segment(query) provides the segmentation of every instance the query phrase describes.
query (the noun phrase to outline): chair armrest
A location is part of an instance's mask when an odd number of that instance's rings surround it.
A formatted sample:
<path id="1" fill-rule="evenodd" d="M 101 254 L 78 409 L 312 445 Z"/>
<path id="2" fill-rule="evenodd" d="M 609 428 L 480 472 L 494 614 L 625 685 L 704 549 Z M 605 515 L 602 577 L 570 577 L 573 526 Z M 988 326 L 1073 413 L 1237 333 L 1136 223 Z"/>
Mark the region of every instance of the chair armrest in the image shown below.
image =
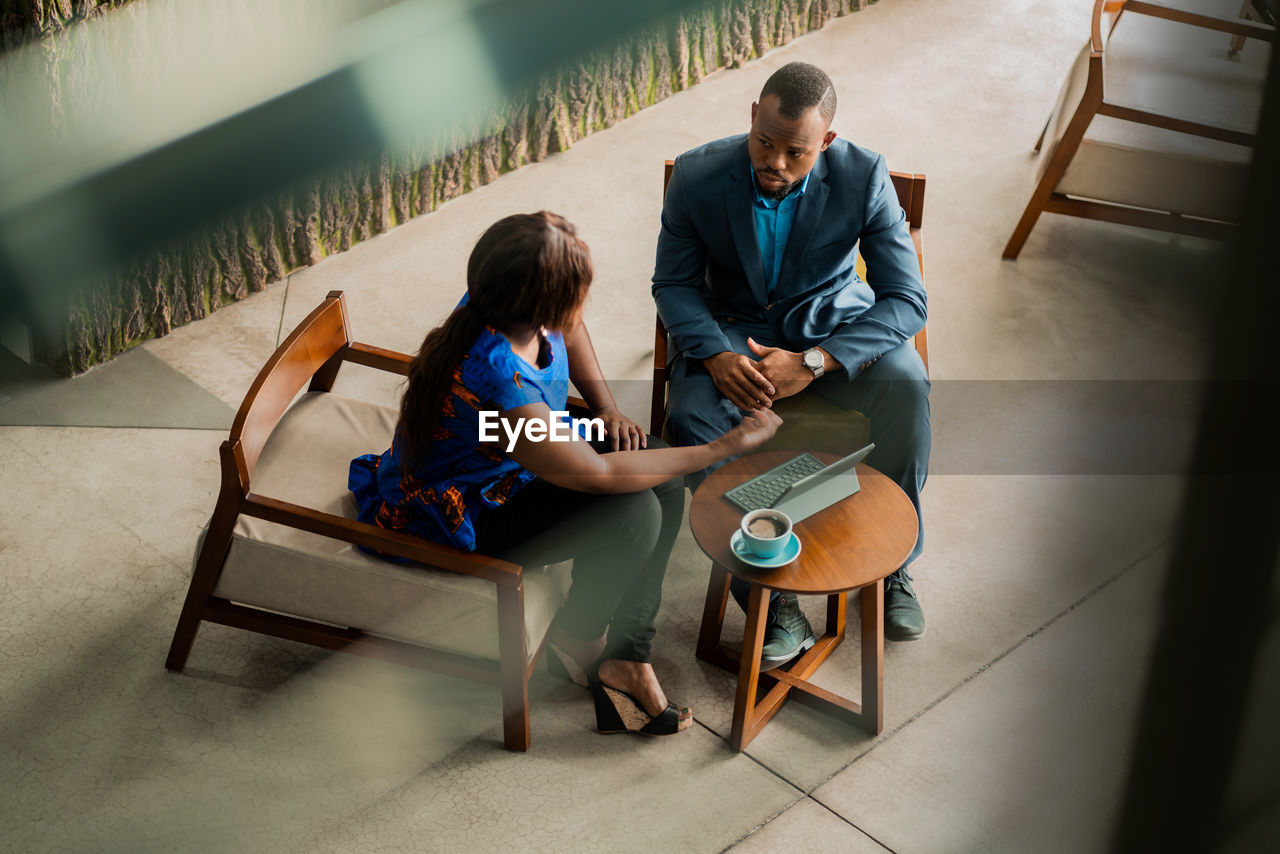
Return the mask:
<path id="1" fill-rule="evenodd" d="M 1176 118 L 1103 101 L 1096 110 L 1098 114 L 1118 119 L 1230 143 L 1251 148 L 1256 147 L 1257 133 L 1219 125 Z"/>
<path id="2" fill-rule="evenodd" d="M 1265 25 L 1238 19 L 1221 18 L 1176 7 L 1172 7 L 1143 0 L 1130 0 L 1123 6 L 1123 11 L 1146 15 L 1237 35 L 1268 41 L 1274 41 L 1276 28 Z"/>
<path id="3" fill-rule="evenodd" d="M 665 370 L 667 365 L 668 335 L 660 315 L 655 314 L 655 329 L 653 370 Z"/>
<path id="4" fill-rule="evenodd" d="M 519 587 L 522 583 L 522 566 L 499 559 L 467 552 L 421 538 L 287 502 L 251 493 L 244 498 L 240 512 L 246 515 L 380 551 L 441 569 L 484 579 L 506 587 Z"/>
<path id="5" fill-rule="evenodd" d="M 407 354 L 357 342 L 352 342 L 344 352 L 342 360 L 405 376 L 408 375 L 409 367 L 413 357 Z"/>
<path id="6" fill-rule="evenodd" d="M 668 353 L 668 335 L 660 315 L 655 314 L 655 326 L 654 355 L 652 369 L 652 381 L 650 423 L 649 431 L 653 435 L 661 437 L 665 421 L 666 407 L 666 386 L 669 378 L 667 369 Z"/>

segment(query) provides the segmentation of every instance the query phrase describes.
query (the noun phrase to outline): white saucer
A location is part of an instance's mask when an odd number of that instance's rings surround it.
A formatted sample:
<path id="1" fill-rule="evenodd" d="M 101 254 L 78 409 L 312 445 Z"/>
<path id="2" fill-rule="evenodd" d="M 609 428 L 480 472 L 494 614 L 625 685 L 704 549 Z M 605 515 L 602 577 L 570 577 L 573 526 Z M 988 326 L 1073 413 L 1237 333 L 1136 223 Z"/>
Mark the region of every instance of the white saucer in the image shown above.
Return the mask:
<path id="1" fill-rule="evenodd" d="M 731 549 L 739 560 L 751 566 L 762 568 L 773 568 L 783 566 L 795 560 L 801 552 L 801 542 L 793 530 L 789 541 L 778 555 L 771 557 L 762 557 L 748 551 L 744 542 L 742 531 L 737 528 L 731 537 L 730 542 Z"/>

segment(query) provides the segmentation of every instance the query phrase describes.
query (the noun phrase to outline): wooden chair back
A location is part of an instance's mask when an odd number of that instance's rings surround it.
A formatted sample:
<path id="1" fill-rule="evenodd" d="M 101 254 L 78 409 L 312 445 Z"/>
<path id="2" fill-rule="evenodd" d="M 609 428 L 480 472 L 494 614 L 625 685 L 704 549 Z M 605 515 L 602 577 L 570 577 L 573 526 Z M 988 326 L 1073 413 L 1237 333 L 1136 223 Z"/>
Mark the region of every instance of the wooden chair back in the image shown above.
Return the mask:
<path id="1" fill-rule="evenodd" d="M 921 174 L 890 172 L 890 177 L 898 196 L 899 202 L 904 211 L 910 229 L 921 229 L 922 223 L 924 200 L 925 176 Z"/>
<path id="2" fill-rule="evenodd" d="M 351 343 L 344 299 L 340 291 L 334 291 L 294 329 L 259 372 L 237 412 L 227 441 L 235 457 L 238 475 L 246 492 L 263 447 L 285 411 L 306 385 L 310 384 L 313 390 L 330 387 L 343 353 Z"/>
<path id="3" fill-rule="evenodd" d="M 925 174 L 890 172 L 890 177 L 905 215 L 915 247 L 922 277 L 924 273 L 924 262 L 922 224 L 926 181 Z M 666 404 L 666 385 L 668 381 L 668 336 L 660 316 L 656 315 L 652 376 L 653 386 L 651 398 L 650 433 L 660 436 L 665 422 Z M 923 328 L 914 336 L 914 345 L 927 371 L 928 367 L 927 329 Z M 663 198 L 669 184 L 674 166 L 674 160 L 665 160 L 663 182 Z"/>

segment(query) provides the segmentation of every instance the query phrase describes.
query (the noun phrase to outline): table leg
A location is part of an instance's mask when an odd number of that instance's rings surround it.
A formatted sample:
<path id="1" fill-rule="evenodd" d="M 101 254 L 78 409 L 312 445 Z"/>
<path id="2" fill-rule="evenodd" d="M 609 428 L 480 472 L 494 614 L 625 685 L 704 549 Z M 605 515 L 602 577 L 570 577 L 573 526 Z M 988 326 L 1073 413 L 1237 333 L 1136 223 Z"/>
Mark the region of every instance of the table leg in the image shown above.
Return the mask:
<path id="1" fill-rule="evenodd" d="M 747 609 L 741 653 L 735 654 L 720 643 L 729 590 L 730 572 L 713 563 L 697 646 L 697 658 L 737 672 L 738 678 L 730 741 L 733 750 L 742 751 L 780 708 L 789 695 L 859 726 L 873 736 L 883 730 L 884 637 L 883 632 L 883 580 L 861 588 L 862 684 L 860 705 L 814 685 L 808 681 L 844 638 L 846 628 L 847 592 L 827 596 L 827 631 L 813 648 L 785 667 L 761 673 L 760 659 L 768 617 L 769 589 L 752 583 Z M 761 682 L 771 689 L 757 702 Z"/>
<path id="2" fill-rule="evenodd" d="M 730 743 L 733 750 L 741 751 L 752 738 L 756 714 L 756 698 L 760 673 L 760 662 L 767 619 L 770 589 L 752 583 L 747 607 L 743 645 L 739 665 L 737 693 L 733 716 Z"/>
<path id="3" fill-rule="evenodd" d="M 883 579 L 861 589 L 861 668 L 862 674 L 861 707 L 862 727 L 872 735 L 878 735 L 883 729 L 884 640 L 883 625 L 884 589 Z"/>
<path id="4" fill-rule="evenodd" d="M 725 568 L 713 562 L 704 608 L 696 650 L 696 656 L 702 660 L 718 664 L 723 663 L 718 651 L 729 592 L 730 574 Z"/>
<path id="5" fill-rule="evenodd" d="M 846 628 L 847 602 L 848 591 L 832 594 L 827 597 L 826 630 L 826 635 L 835 639 L 836 646 L 844 639 Z"/>

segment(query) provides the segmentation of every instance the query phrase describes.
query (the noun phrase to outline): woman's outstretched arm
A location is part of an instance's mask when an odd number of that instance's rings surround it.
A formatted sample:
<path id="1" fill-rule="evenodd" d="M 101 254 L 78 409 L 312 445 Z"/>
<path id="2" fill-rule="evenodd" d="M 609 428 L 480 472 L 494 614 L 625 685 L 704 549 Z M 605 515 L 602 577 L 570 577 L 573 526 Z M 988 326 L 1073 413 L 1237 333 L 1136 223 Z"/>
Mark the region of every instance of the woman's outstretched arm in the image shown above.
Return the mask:
<path id="1" fill-rule="evenodd" d="M 609 454 L 597 454 L 585 440 L 557 441 L 549 440 L 551 412 L 543 402 L 506 410 L 500 414 L 501 424 L 495 428 L 497 440 L 510 457 L 537 476 L 562 487 L 588 493 L 628 493 L 650 488 L 674 477 L 700 470 L 720 461 L 752 451 L 773 436 L 782 422 L 774 412 L 762 409 L 749 412 L 738 425 L 711 443 L 696 446 L 617 451 Z"/>

